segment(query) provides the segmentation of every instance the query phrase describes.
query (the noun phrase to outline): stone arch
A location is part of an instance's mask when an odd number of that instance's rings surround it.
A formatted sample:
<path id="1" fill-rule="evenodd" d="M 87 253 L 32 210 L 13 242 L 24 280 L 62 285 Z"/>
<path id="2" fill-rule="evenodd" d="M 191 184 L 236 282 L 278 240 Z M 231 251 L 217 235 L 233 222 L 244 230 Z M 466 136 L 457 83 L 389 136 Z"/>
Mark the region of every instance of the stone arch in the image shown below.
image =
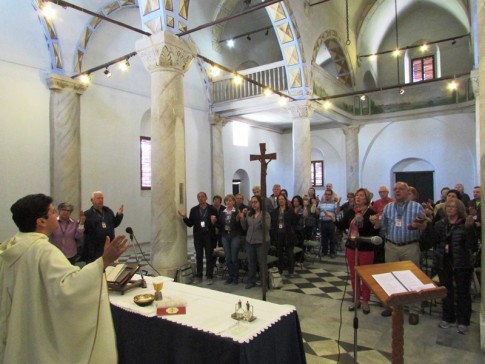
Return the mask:
<path id="1" fill-rule="evenodd" d="M 52 20 L 45 17 L 42 13 L 41 9 L 43 5 L 42 0 L 33 0 L 32 5 L 38 16 L 40 22 L 44 31 L 46 41 L 50 56 L 51 64 L 51 69 L 53 73 L 64 74 L 63 63 L 61 49 L 55 26 Z"/>
<path id="2" fill-rule="evenodd" d="M 274 29 L 283 58 L 288 84 L 288 94 L 297 99 L 304 99 L 311 95 L 310 80 L 309 72 L 304 69 L 305 59 L 302 45 L 300 41 L 300 34 L 288 0 L 284 0 L 280 2 L 269 6 L 265 8 Z M 217 11 L 216 20 L 229 15 L 236 5 L 237 0 L 225 0 L 219 7 Z M 213 45 L 216 51 L 223 32 L 223 25 L 213 27 Z"/>
<path id="3" fill-rule="evenodd" d="M 335 65 L 338 79 L 346 86 L 350 88 L 355 84 L 351 66 L 349 60 L 350 58 L 346 49 L 341 47 L 342 41 L 338 35 L 337 31 L 330 29 L 321 34 L 317 40 L 313 49 L 312 60 L 312 64 L 314 63 L 320 65 L 318 58 L 321 53 L 323 45 L 325 47 Z"/>
<path id="4" fill-rule="evenodd" d="M 74 65 L 73 69 L 80 74 L 82 70 L 82 63 L 89 41 L 102 21 L 102 19 L 93 16 L 86 26 L 76 49 L 76 53 L 74 59 Z M 105 6 L 99 10 L 99 13 L 107 17 L 121 10 L 128 8 L 134 8 L 138 7 L 136 0 L 117 0 Z"/>
<path id="5" fill-rule="evenodd" d="M 246 202 L 251 193 L 251 186 L 249 176 L 246 170 L 242 169 L 237 169 L 232 176 L 231 181 L 231 185 L 233 180 L 240 180 L 240 185 L 239 189 L 242 194 L 244 195 L 245 201 Z"/>
<path id="6" fill-rule="evenodd" d="M 369 71 L 366 71 L 363 77 L 363 83 L 364 89 L 368 89 L 367 90 L 371 89 L 375 89 L 377 86 L 376 80 L 372 74 L 372 72 L 368 70 Z"/>
<path id="7" fill-rule="evenodd" d="M 399 161 L 391 168 L 391 173 L 399 172 L 416 171 L 434 171 L 435 167 L 429 162 L 423 159 L 419 158 L 414 158 L 406 158 Z"/>

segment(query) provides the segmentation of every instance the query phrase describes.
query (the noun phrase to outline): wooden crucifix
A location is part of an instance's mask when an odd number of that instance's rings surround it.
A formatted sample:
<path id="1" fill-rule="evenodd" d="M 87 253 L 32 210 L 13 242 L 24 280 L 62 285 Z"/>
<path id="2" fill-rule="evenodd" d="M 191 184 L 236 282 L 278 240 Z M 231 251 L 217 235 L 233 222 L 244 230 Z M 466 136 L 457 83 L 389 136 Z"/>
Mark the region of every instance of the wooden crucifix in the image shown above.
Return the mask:
<path id="1" fill-rule="evenodd" d="M 260 161 L 261 165 L 261 195 L 262 197 L 266 197 L 266 184 L 267 166 L 271 160 L 276 160 L 277 156 L 276 153 L 274 153 L 266 154 L 266 143 L 260 143 L 260 150 L 261 154 L 259 155 L 251 154 L 250 157 L 250 161 L 254 161 L 256 160 Z"/>
<path id="2" fill-rule="evenodd" d="M 250 161 L 258 160 L 261 164 L 261 190 L 262 206 L 260 206 L 262 213 L 263 246 L 264 248 L 270 245 L 265 241 L 266 233 L 270 227 L 266 226 L 265 214 L 267 213 L 266 208 L 266 181 L 267 167 L 268 163 L 272 160 L 276 160 L 276 153 L 266 154 L 266 143 L 259 143 L 261 155 L 250 155 Z M 266 296 L 268 280 L 267 263 L 267 249 L 263 249 L 262 260 L 262 266 L 266 268 L 262 270 L 261 274 L 262 300 L 266 301 Z"/>

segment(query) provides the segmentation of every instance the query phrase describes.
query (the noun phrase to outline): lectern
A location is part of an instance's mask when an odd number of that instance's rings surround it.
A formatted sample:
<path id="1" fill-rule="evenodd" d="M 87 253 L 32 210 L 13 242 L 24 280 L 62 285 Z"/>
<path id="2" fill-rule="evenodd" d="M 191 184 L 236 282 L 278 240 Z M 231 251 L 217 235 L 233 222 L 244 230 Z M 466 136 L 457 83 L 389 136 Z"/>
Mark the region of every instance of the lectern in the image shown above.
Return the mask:
<path id="1" fill-rule="evenodd" d="M 411 261 L 397 262 L 359 266 L 356 267 L 356 271 L 359 276 L 368 286 L 374 293 L 381 302 L 393 308 L 392 319 L 392 364 L 400 364 L 404 363 L 403 354 L 404 356 L 403 319 L 403 306 L 407 304 L 415 303 L 423 301 L 442 298 L 446 296 L 446 288 L 442 287 L 436 287 L 419 291 L 411 291 L 389 295 L 385 291 L 374 278 L 373 275 L 378 274 L 409 270 L 424 284 L 432 283 L 434 285 L 433 281 Z"/>

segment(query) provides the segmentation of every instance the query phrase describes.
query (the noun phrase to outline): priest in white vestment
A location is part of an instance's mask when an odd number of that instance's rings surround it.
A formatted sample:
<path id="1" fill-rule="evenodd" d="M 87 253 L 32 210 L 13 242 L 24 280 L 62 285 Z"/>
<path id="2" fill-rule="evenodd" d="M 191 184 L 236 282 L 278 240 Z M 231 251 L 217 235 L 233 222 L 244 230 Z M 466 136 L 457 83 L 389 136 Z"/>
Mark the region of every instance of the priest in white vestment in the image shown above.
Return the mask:
<path id="1" fill-rule="evenodd" d="M 117 357 L 115 336 L 104 273 L 105 267 L 113 263 L 128 247 L 126 237 L 118 236 L 112 241 L 107 237 L 103 256 L 81 269 L 70 264 L 62 252 L 48 241 L 48 237 L 57 227 L 57 214 L 52 204 L 52 198 L 41 194 L 27 196 L 19 200 L 11 207 L 12 217 L 19 229 L 17 234 L 0 245 L 0 363 L 49 363 L 117 363 Z"/>

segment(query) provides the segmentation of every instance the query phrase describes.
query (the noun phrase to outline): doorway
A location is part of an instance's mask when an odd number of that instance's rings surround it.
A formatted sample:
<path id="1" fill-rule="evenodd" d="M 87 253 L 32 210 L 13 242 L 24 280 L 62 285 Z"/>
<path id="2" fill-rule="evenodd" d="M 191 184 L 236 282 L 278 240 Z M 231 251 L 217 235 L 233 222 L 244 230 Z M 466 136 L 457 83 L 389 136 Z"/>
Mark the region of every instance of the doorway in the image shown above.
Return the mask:
<path id="1" fill-rule="evenodd" d="M 434 201 L 434 171 L 420 171 L 418 172 L 395 172 L 395 181 L 398 182 L 399 181 L 407 183 L 408 185 L 416 188 L 419 194 L 418 203 L 426 202 L 429 200 Z"/>

